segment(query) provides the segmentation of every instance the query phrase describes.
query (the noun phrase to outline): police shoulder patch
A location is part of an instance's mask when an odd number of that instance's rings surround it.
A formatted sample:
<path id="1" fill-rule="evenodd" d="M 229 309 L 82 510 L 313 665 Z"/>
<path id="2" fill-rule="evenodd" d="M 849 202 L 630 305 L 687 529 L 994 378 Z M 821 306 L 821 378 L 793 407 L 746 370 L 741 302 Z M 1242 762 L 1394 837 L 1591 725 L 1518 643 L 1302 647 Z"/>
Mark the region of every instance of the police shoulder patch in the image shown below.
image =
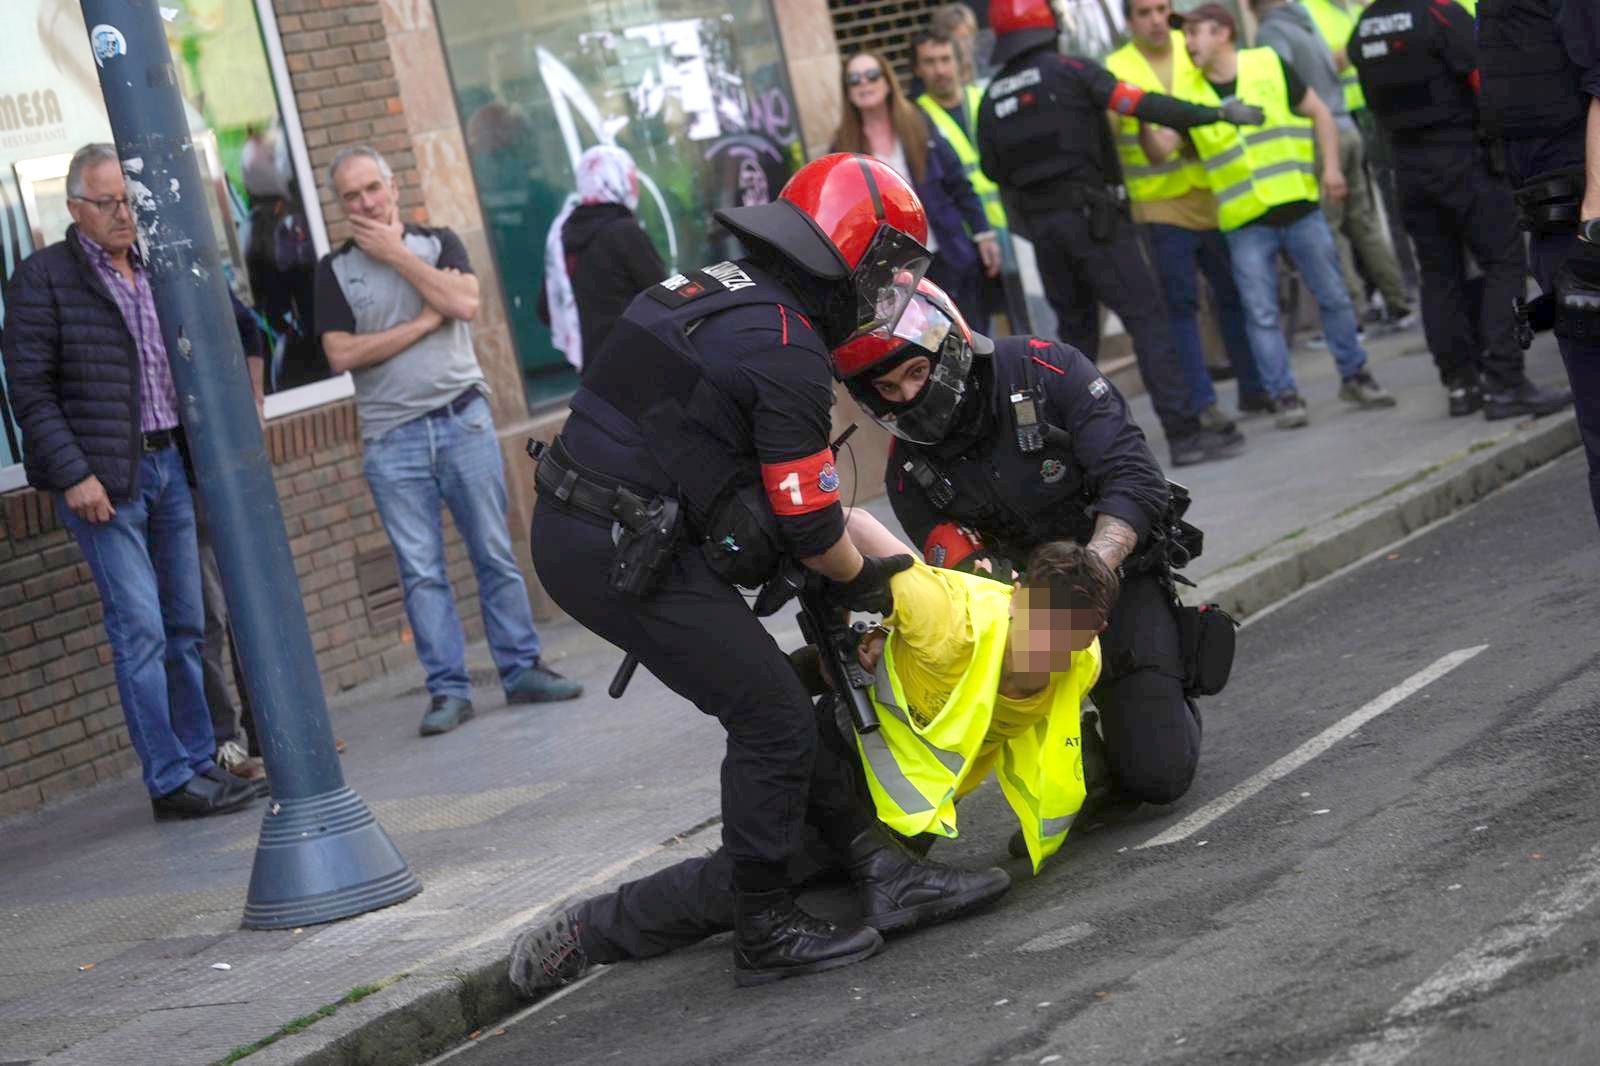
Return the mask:
<path id="1" fill-rule="evenodd" d="M 1089 394 L 1096 399 L 1102 399 L 1110 392 L 1110 385 L 1104 377 L 1098 377 L 1088 385 Z"/>
<path id="2" fill-rule="evenodd" d="M 738 265 L 724 261 L 686 274 L 677 273 L 647 290 L 648 294 L 659 303 L 669 307 L 679 307 L 692 301 L 715 293 L 733 291 L 755 286 L 756 282 Z"/>

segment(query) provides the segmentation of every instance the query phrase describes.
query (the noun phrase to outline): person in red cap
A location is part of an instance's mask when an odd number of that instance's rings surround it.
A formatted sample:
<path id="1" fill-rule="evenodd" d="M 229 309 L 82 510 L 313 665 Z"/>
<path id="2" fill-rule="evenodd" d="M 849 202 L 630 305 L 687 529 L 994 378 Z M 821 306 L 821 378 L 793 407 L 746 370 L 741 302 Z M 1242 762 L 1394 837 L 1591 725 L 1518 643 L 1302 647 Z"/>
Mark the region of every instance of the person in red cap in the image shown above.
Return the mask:
<path id="1" fill-rule="evenodd" d="M 977 139 L 983 171 L 1000 186 L 1008 220 L 1033 246 L 1047 298 L 1057 315 L 1057 336 L 1094 360 L 1098 352 L 1100 303 L 1117 313 L 1132 339 L 1140 373 L 1166 435 L 1174 467 L 1237 454 L 1245 440 L 1230 420 L 1204 429 L 1173 338 L 1160 287 L 1126 208 L 1121 172 L 1107 119 L 1107 111 L 1177 128 L 1261 120 L 1260 111 L 1241 101 L 1201 107 L 1119 80 L 1092 60 L 1057 53 L 1058 25 L 1049 0 L 993 0 L 988 15 L 997 39 L 991 60 L 1000 67 L 979 108 Z"/>
<path id="2" fill-rule="evenodd" d="M 636 298 L 587 364 L 563 431 L 539 459 L 531 554 L 543 586 L 559 605 L 585 626 L 632 655 L 664 684 L 722 723 L 727 735 L 722 774 L 723 847 L 578 905 L 520 934 L 512 947 L 510 979 L 527 995 L 567 983 L 593 963 L 651 956 L 732 928 L 736 983 L 756 984 L 847 965 L 878 952 L 883 934 L 945 919 L 998 897 L 1010 885 L 1005 871 L 968 872 L 920 861 L 891 838 L 860 799 L 839 748 L 821 744 L 810 696 L 792 667 L 738 590 L 763 586 L 791 559 L 825 577 L 834 607 L 889 613 L 888 578 L 912 564 L 912 557 L 864 558 L 847 536 L 829 435 L 833 388 L 830 346 L 893 327 L 928 265 L 926 215 L 910 186 L 891 167 L 869 156 L 834 154 L 802 167 L 772 203 L 722 210 L 715 217 L 745 243 L 747 257 L 673 275 Z M 861 921 L 840 926 L 814 917 L 795 903 L 789 870 L 809 821 L 848 871 L 862 895 Z"/>

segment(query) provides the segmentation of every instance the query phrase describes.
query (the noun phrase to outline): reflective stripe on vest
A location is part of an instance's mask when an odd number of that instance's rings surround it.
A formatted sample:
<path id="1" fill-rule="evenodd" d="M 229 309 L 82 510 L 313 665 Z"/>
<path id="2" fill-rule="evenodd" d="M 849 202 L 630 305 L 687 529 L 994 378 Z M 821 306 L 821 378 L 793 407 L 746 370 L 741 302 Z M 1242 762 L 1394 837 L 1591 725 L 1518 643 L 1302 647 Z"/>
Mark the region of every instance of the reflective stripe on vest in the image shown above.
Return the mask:
<path id="1" fill-rule="evenodd" d="M 1117 116 L 1116 146 L 1128 195 L 1133 201 L 1142 202 L 1172 199 L 1183 195 L 1196 188 L 1207 188 L 1204 167 L 1196 160 L 1176 155 L 1159 164 L 1150 162 L 1139 141 L 1139 120 L 1130 115 Z M 1169 92 L 1144 56 L 1131 41 L 1107 56 L 1105 66 L 1120 79 L 1146 90 L 1161 93 Z M 1175 89 L 1186 71 L 1193 69 L 1181 31 L 1172 31 L 1173 80 Z"/>
<path id="2" fill-rule="evenodd" d="M 1302 200 L 1319 200 L 1312 121 L 1292 113 L 1281 62 L 1270 48 L 1256 48 L 1237 52 L 1237 98 L 1262 108 L 1266 115 L 1262 127 L 1234 127 L 1221 122 L 1190 130 L 1218 204 L 1219 229 L 1228 232 L 1254 220 L 1272 206 Z M 1198 69 L 1186 78 L 1184 98 L 1217 107 L 1221 100 Z"/>
<path id="3" fill-rule="evenodd" d="M 974 191 L 978 195 L 990 226 L 998 232 L 1007 230 L 1007 221 L 998 186 L 982 171 L 979 153 L 966 132 L 930 94 L 924 93 L 915 100 L 928 115 L 939 132 L 954 150 Z M 970 85 L 963 90 L 964 110 L 968 129 L 975 129 L 979 107 L 982 99 L 982 90 Z"/>
<path id="4" fill-rule="evenodd" d="M 1005 585 L 972 575 L 953 575 L 966 586 L 968 618 L 975 640 L 969 665 L 939 711 L 924 724 L 918 724 L 905 709 L 904 694 L 895 671 L 895 639 L 887 641 L 869 693 L 879 714 L 880 729 L 857 739 L 867 783 L 880 819 L 905 837 L 930 832 L 949 837 L 957 836 L 955 800 L 975 762 L 984 752 L 1004 664 L 1011 592 Z M 1000 743 L 1000 784 L 1022 827 L 1035 870 L 1061 846 L 1084 797 L 1079 737 L 1081 673 L 1077 662 L 1072 673 L 1059 678 L 1049 713 L 1031 728 Z M 1098 673 L 1100 647 L 1096 641 L 1080 668 Z"/>
<path id="5" fill-rule="evenodd" d="M 1356 23 L 1364 5 L 1352 0 L 1348 7 L 1338 5 L 1332 0 L 1299 0 L 1311 16 L 1322 38 L 1332 52 L 1346 51 Z M 1357 71 L 1353 65 L 1348 65 L 1338 73 L 1347 109 L 1351 114 L 1367 106 Z"/>

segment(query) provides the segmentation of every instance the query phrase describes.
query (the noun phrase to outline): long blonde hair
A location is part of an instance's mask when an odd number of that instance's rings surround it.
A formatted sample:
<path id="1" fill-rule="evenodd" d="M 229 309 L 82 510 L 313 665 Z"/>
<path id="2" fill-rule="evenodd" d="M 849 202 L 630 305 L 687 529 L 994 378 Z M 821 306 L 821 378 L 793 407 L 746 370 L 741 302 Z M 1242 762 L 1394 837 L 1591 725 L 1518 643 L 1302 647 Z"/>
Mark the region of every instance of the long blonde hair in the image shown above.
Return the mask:
<path id="1" fill-rule="evenodd" d="M 850 99 L 847 80 L 850 63 L 862 56 L 872 58 L 878 65 L 888 86 L 887 105 L 893 130 L 904 152 L 911 174 L 907 175 L 914 183 L 921 182 L 925 177 L 928 143 L 927 122 L 919 108 L 904 96 L 894 69 L 882 53 L 876 50 L 861 50 L 846 58 L 841 73 L 841 87 L 845 103 L 833 147 L 835 151 L 872 154 L 859 111 Z"/>

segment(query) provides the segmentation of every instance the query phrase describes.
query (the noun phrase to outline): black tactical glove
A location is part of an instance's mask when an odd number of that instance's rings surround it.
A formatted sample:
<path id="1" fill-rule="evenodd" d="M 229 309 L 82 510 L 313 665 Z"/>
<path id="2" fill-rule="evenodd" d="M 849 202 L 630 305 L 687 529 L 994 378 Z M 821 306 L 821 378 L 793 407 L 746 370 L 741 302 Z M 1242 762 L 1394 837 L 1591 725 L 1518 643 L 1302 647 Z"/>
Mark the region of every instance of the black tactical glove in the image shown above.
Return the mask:
<path id="1" fill-rule="evenodd" d="M 824 595 L 829 606 L 886 615 L 893 612 L 893 600 L 889 585 L 891 576 L 911 567 L 915 561 L 913 556 L 904 554 L 886 557 L 863 556 L 863 567 L 854 578 L 847 582 L 825 582 Z"/>
<path id="2" fill-rule="evenodd" d="M 1222 103 L 1218 110 L 1221 116 L 1221 120 L 1238 126 L 1256 126 L 1262 124 L 1265 116 L 1262 108 L 1248 104 L 1236 98 L 1229 98 Z"/>

